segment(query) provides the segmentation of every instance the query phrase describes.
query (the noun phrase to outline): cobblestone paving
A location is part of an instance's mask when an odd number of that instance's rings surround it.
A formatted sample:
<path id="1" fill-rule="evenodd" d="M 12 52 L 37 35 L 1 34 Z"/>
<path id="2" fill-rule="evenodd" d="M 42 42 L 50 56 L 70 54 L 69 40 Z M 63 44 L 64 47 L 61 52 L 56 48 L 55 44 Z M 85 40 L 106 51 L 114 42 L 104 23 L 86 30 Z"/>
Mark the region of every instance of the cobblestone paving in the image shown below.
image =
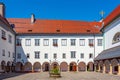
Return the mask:
<path id="1" fill-rule="evenodd" d="M 49 78 L 49 76 L 48 72 L 42 72 L 40 73 L 25 73 L 27 74 L 19 73 L 10 73 L 0 74 L 0 80 L 120 80 L 120 74 L 119 76 L 117 75 L 113 75 L 100 73 L 92 72 L 65 72 L 61 73 L 62 77 L 60 78 Z"/>

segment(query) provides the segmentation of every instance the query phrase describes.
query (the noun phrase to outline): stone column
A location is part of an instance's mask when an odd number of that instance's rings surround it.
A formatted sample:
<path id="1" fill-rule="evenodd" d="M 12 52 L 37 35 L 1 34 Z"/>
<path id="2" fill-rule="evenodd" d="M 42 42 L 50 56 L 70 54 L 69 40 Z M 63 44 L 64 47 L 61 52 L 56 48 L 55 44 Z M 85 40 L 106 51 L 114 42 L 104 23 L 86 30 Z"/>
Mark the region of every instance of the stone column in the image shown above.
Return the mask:
<path id="1" fill-rule="evenodd" d="M 120 63 L 118 66 L 118 75 L 120 75 Z"/>
<path id="2" fill-rule="evenodd" d="M 112 74 L 112 65 L 110 63 L 110 69 L 109 74 Z"/>
<path id="3" fill-rule="evenodd" d="M 96 67 L 98 66 L 94 65 L 94 72 L 96 72 L 97 71 Z"/>
<path id="4" fill-rule="evenodd" d="M 68 73 L 69 71 L 70 69 L 68 64 L 68 66 Z"/>
<path id="5" fill-rule="evenodd" d="M 100 65 L 98 65 L 98 70 L 96 71 L 100 72 Z"/>
<path id="6" fill-rule="evenodd" d="M 78 65 L 76 66 L 77 70 L 76 70 L 78 73 Z"/>
<path id="7" fill-rule="evenodd" d="M 103 65 L 103 73 L 106 73 L 106 69 L 104 68 L 106 68 L 104 63 Z"/>
<path id="8" fill-rule="evenodd" d="M 86 64 L 85 70 L 87 73 L 87 66 Z"/>
<path id="9" fill-rule="evenodd" d="M 33 65 L 32 67 L 32 72 L 34 72 Z"/>

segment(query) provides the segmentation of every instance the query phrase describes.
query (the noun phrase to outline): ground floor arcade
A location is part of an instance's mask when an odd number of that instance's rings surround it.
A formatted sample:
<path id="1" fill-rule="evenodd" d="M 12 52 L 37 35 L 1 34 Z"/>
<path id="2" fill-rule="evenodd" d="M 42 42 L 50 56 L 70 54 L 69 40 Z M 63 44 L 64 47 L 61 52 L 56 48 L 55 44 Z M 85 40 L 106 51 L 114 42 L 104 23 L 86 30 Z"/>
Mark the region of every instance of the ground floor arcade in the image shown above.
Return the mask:
<path id="1" fill-rule="evenodd" d="M 98 72 L 111 74 L 115 74 L 120 75 L 120 58 L 115 58 L 117 59 L 112 59 L 100 60 L 96 60 L 94 64 L 95 66 L 95 70 Z"/>
<path id="2" fill-rule="evenodd" d="M 22 62 L 19 62 L 15 63 L 15 66 L 10 66 L 10 67 L 9 71 L 13 71 L 13 70 L 17 72 L 45 72 L 50 70 L 53 69 L 54 66 L 57 66 L 60 70 L 61 72 L 74 71 L 79 71 L 77 72 L 82 71 L 94 71 L 94 63 L 93 62 L 89 62 L 87 65 L 85 62 L 80 62 L 78 63 L 74 62 L 70 62 L 69 64 L 66 62 L 62 62 L 60 63 L 56 62 L 48 63 L 50 62 L 45 62 L 41 64 L 40 62 L 35 62 L 33 65 L 31 62 L 27 62 L 23 64 Z M 6 69 L 5 68 L 9 66 L 5 66 L 4 64 L 4 67 L 2 62 L 1 64 L 2 68 L 1 69 L 6 71 Z"/>

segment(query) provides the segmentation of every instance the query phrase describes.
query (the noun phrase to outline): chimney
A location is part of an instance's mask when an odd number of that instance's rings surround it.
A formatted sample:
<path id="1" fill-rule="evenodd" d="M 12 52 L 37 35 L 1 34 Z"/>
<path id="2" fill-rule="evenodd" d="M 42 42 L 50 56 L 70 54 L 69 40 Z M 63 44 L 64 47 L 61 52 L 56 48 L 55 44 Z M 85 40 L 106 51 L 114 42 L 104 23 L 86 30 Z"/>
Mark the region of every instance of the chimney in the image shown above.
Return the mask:
<path id="1" fill-rule="evenodd" d="M 33 13 L 31 16 L 31 23 L 32 25 L 35 21 L 35 15 Z"/>
<path id="2" fill-rule="evenodd" d="M 0 3 L 0 15 L 3 17 L 5 17 L 5 5 L 2 3 Z"/>

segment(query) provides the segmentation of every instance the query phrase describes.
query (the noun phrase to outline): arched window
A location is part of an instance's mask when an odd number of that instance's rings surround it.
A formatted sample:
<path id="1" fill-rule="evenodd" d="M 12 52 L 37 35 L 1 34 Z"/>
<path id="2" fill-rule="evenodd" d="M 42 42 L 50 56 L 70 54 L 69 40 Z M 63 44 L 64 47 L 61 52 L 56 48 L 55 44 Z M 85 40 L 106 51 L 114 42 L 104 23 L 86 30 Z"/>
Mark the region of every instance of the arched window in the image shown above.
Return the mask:
<path id="1" fill-rule="evenodd" d="M 112 44 L 113 42 L 113 44 L 119 42 L 120 42 L 120 32 L 117 32 L 113 38 Z"/>

